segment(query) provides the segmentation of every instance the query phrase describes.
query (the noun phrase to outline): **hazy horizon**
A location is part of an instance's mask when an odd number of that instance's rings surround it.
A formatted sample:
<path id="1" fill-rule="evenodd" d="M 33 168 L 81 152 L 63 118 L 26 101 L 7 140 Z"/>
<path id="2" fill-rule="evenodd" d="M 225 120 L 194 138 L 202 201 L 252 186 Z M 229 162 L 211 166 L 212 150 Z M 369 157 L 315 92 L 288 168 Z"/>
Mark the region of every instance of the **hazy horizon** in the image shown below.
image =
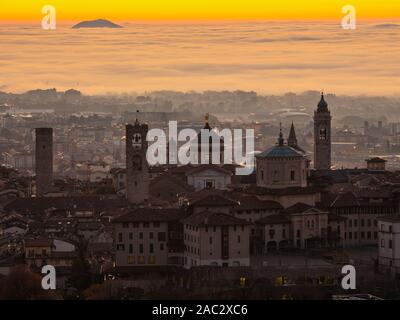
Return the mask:
<path id="1" fill-rule="evenodd" d="M 337 94 L 354 95 L 398 95 L 400 67 L 398 60 L 400 53 L 400 26 L 397 22 L 379 21 L 358 23 L 356 30 L 343 30 L 340 26 L 340 21 L 319 23 L 309 21 L 295 22 L 270 21 L 266 22 L 226 22 L 182 24 L 144 23 L 123 23 L 124 29 L 71 29 L 69 25 L 59 25 L 57 30 L 49 31 L 42 30 L 39 25 L 0 25 L 0 36 L 2 47 L 0 54 L 0 91 L 19 93 L 34 89 L 56 88 L 61 91 L 74 88 L 88 94 L 124 93 L 169 90 L 179 91 L 234 90 L 254 91 L 260 94 L 280 94 L 288 92 L 298 93 L 310 90 L 323 90 Z"/>

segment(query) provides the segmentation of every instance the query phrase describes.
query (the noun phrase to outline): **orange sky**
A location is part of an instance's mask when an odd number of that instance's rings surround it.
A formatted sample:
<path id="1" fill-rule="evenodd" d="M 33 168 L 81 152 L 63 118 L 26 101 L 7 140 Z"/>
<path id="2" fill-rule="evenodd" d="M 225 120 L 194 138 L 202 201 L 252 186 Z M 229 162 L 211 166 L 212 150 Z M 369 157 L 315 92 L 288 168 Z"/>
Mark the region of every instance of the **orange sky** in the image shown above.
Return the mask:
<path id="1" fill-rule="evenodd" d="M 89 0 L 1 0 L 0 7 L 0 22 L 31 22 L 40 20 L 42 16 L 41 9 L 43 5 L 52 5 L 56 8 L 58 21 L 75 21 L 87 19 L 105 18 L 117 21 L 146 20 L 176 21 L 183 20 L 214 20 L 291 19 L 297 20 L 308 19 L 316 20 L 331 19 L 338 19 L 342 16 L 341 9 L 344 5 L 353 4 L 357 11 L 357 19 L 389 19 L 400 18 L 400 0 L 354 0 L 350 1 L 344 0 L 219 0 L 153 0 L 149 1 L 137 0 Z"/>

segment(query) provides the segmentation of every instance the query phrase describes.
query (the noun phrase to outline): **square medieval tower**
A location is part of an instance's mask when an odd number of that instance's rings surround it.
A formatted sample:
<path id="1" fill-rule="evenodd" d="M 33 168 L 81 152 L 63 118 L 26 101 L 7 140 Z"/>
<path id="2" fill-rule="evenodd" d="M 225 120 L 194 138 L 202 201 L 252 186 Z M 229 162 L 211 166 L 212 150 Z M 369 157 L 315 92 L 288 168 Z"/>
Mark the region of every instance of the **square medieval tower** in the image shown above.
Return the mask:
<path id="1" fill-rule="evenodd" d="M 148 125 L 139 123 L 137 118 L 134 125 L 126 124 L 126 163 L 127 177 L 126 175 L 127 183 L 127 198 L 130 203 L 139 204 L 148 200 L 149 196 L 149 175 L 148 164 L 146 156 L 148 145 L 146 138 L 148 130 Z"/>
<path id="2" fill-rule="evenodd" d="M 51 190 L 53 183 L 53 128 L 36 128 L 35 132 L 36 136 L 35 157 L 36 184 L 36 193 L 39 197 L 43 195 Z"/>

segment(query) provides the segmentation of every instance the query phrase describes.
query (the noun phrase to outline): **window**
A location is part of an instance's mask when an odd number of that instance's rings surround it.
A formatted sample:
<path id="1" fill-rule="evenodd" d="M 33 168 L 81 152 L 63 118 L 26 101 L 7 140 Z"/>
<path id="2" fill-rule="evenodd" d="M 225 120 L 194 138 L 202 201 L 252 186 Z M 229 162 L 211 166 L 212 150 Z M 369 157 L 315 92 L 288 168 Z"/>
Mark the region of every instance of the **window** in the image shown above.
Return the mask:
<path id="1" fill-rule="evenodd" d="M 129 253 L 133 253 L 133 245 L 131 244 L 129 244 Z"/>
<path id="2" fill-rule="evenodd" d="M 352 227 L 352 220 L 349 220 L 349 227 Z"/>
<path id="3" fill-rule="evenodd" d="M 374 239 L 377 239 L 378 237 L 378 232 L 374 232 Z"/>
<path id="4" fill-rule="evenodd" d="M 143 244 L 139 244 L 139 253 L 143 253 Z"/>
<path id="5" fill-rule="evenodd" d="M 392 226 L 390 224 L 389 229 L 390 234 L 392 231 Z"/>
<path id="6" fill-rule="evenodd" d="M 371 219 L 368 219 L 367 222 L 367 226 L 370 227 L 371 225 Z"/>
<path id="7" fill-rule="evenodd" d="M 361 227 L 364 227 L 364 219 L 361 219 Z"/>
<path id="8" fill-rule="evenodd" d="M 135 222 L 134 222 L 132 226 L 134 227 L 132 228 L 138 228 L 139 227 L 139 223 Z"/>
<path id="9" fill-rule="evenodd" d="M 163 251 L 164 249 L 164 243 L 160 243 L 160 250 Z"/>
<path id="10" fill-rule="evenodd" d="M 392 249 L 392 240 L 389 240 L 389 249 Z"/>
<path id="11" fill-rule="evenodd" d="M 153 232 L 150 232 L 149 234 L 149 238 L 152 239 L 154 238 Z"/>
<path id="12" fill-rule="evenodd" d="M 264 172 L 265 171 L 261 170 L 261 180 L 264 180 Z"/>
<path id="13" fill-rule="evenodd" d="M 278 171 L 276 170 L 274 171 L 273 182 L 278 182 Z"/>
<path id="14" fill-rule="evenodd" d="M 149 247 L 149 251 L 150 253 L 154 253 L 154 245 L 151 243 Z"/>
<path id="15" fill-rule="evenodd" d="M 122 224 L 123 229 L 124 228 L 129 228 L 129 223 L 125 222 Z"/>
<path id="16" fill-rule="evenodd" d="M 352 232 L 349 232 L 349 239 L 352 239 Z"/>
<path id="17" fill-rule="evenodd" d="M 132 240 L 133 238 L 133 234 L 131 231 L 129 234 L 129 239 Z"/>
<path id="18" fill-rule="evenodd" d="M 367 233 L 367 238 L 370 239 L 371 239 L 371 233 L 369 230 Z"/>
<path id="19" fill-rule="evenodd" d="M 159 228 L 160 226 L 160 222 L 154 222 L 153 224 L 154 228 Z"/>
<path id="20" fill-rule="evenodd" d="M 143 232 L 139 232 L 139 239 L 143 239 Z"/>
<path id="21" fill-rule="evenodd" d="M 298 228 L 296 236 L 299 238 L 300 236 L 300 230 Z"/>
<path id="22" fill-rule="evenodd" d="M 119 251 L 124 251 L 125 249 L 125 248 L 124 244 L 118 244 L 116 250 Z"/>
<path id="23" fill-rule="evenodd" d="M 381 247 L 384 248 L 385 246 L 385 240 L 383 239 L 381 239 Z"/>
<path id="24" fill-rule="evenodd" d="M 122 233 L 119 233 L 118 236 L 118 242 L 122 242 L 123 241 L 123 237 Z"/>
<path id="25" fill-rule="evenodd" d="M 292 170 L 290 172 L 290 179 L 291 181 L 295 181 L 295 172 L 296 171 Z"/>
<path id="26" fill-rule="evenodd" d="M 286 229 L 282 229 L 282 237 L 285 238 L 286 236 Z"/>
<path id="27" fill-rule="evenodd" d="M 149 228 L 149 223 L 148 222 L 144 222 L 143 225 L 144 228 Z"/>
<path id="28" fill-rule="evenodd" d="M 274 229 L 270 229 L 269 231 L 270 239 L 273 239 L 275 234 L 275 230 Z"/>
<path id="29" fill-rule="evenodd" d="M 164 232 L 158 232 L 157 237 L 158 237 L 158 241 L 166 241 L 166 233 Z"/>
<path id="30" fill-rule="evenodd" d="M 319 139 L 322 140 L 327 140 L 327 129 L 325 128 L 321 128 L 319 131 Z"/>

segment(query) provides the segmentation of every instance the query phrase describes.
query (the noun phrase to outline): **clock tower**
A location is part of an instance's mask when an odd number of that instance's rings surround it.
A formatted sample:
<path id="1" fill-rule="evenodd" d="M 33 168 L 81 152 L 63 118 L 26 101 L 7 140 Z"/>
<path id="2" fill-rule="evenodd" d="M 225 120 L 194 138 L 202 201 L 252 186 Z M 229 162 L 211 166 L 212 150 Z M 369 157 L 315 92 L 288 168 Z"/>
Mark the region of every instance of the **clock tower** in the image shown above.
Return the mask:
<path id="1" fill-rule="evenodd" d="M 314 115 L 314 168 L 317 170 L 330 170 L 331 166 L 331 117 L 330 112 L 328 109 L 328 105 L 324 98 L 324 94 L 322 92 L 320 101 L 318 104 L 317 110 L 315 110 Z"/>
<path id="2" fill-rule="evenodd" d="M 126 125 L 126 170 L 127 188 L 126 192 L 128 201 L 134 204 L 139 204 L 148 200 L 149 196 L 149 175 L 148 164 L 146 156 L 148 145 L 146 138 L 148 130 L 148 124 L 140 124 L 139 120 L 136 118 L 134 125 L 130 124 Z"/>

